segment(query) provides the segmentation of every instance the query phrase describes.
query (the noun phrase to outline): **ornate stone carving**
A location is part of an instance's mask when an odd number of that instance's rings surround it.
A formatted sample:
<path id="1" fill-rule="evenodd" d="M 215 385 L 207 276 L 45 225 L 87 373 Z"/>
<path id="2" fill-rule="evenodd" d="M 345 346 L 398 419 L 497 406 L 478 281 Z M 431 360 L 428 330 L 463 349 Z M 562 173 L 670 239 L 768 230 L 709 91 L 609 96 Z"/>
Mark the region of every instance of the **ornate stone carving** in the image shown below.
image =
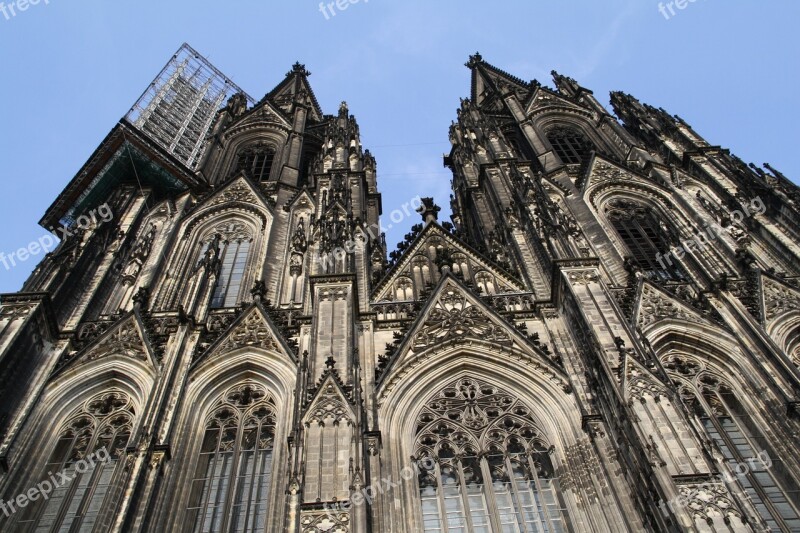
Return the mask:
<path id="1" fill-rule="evenodd" d="M 709 525 L 716 524 L 722 526 L 734 518 L 738 523 L 743 523 L 742 516 L 723 482 L 708 482 L 679 485 L 679 496 L 676 500 L 679 505 L 685 505 L 689 513 L 697 520 L 701 520 Z"/>
<path id="2" fill-rule="evenodd" d="M 145 319 L 146 333 L 153 349 L 157 360 L 162 361 L 165 351 L 167 342 L 170 336 L 177 332 L 180 322 L 179 316 L 163 316 L 161 317 L 150 317 Z"/>
<path id="3" fill-rule="evenodd" d="M 431 311 L 424 325 L 414 337 L 413 344 L 414 349 L 422 349 L 456 338 L 470 336 L 501 344 L 511 344 L 511 338 L 505 328 L 496 324 L 481 310 L 468 302 L 467 298 L 454 287 L 444 290 Z"/>
<path id="4" fill-rule="evenodd" d="M 300 522 L 303 533 L 349 533 L 350 529 L 350 516 L 348 512 L 344 511 L 337 511 L 328 509 L 317 511 L 303 511 L 301 515 Z"/>
<path id="5" fill-rule="evenodd" d="M 581 271 L 571 271 L 567 274 L 570 281 L 573 286 L 580 285 L 587 285 L 599 282 L 599 277 L 596 270 L 585 270 Z"/>
<path id="6" fill-rule="evenodd" d="M 664 386 L 658 383 L 635 366 L 631 364 L 628 368 L 627 377 L 627 386 L 632 400 L 637 400 L 643 403 L 646 401 L 646 396 L 652 396 L 657 402 L 660 397 L 666 393 Z"/>
<path id="7" fill-rule="evenodd" d="M 85 361 L 91 361 L 112 355 L 116 355 L 134 358 L 144 361 L 148 360 L 145 349 L 143 340 L 138 330 L 135 320 L 131 317 L 121 324 L 114 328 L 110 334 L 88 351 L 85 357 Z"/>
<path id="8" fill-rule="evenodd" d="M 308 411 L 305 419 L 307 423 L 326 423 L 330 422 L 337 423 L 344 420 L 352 423 L 351 417 L 346 398 L 342 396 L 334 383 L 329 380 L 324 384 L 322 389 L 316 397 L 313 404 Z"/>
<path id="9" fill-rule="evenodd" d="M 302 269 L 304 257 L 307 247 L 307 243 L 305 233 L 304 220 L 301 216 L 291 241 L 290 268 L 290 275 L 299 275 L 302 273 Z"/>
<path id="10" fill-rule="evenodd" d="M 704 323 L 696 314 L 690 312 L 677 303 L 668 299 L 665 295 L 648 284 L 644 284 L 642 292 L 639 309 L 638 326 L 644 328 L 662 319 L 669 318 L 675 318 L 695 323 Z"/>
<path id="11" fill-rule="evenodd" d="M 12 321 L 21 318 L 27 317 L 37 304 L 4 304 L 0 312 L 0 320 L 7 320 Z"/>
<path id="12" fill-rule="evenodd" d="M 528 451 L 545 451 L 550 447 L 528 407 L 511 394 L 496 385 L 468 377 L 451 382 L 428 401 L 417 419 L 417 443 L 414 457 L 436 457 L 439 442 L 446 441 L 456 455 L 467 453 L 479 453 L 506 448 L 510 436 L 520 439 Z"/>
<path id="13" fill-rule="evenodd" d="M 253 191 L 243 179 L 239 179 L 227 187 L 217 196 L 208 203 L 209 207 L 231 202 L 239 202 L 252 204 L 256 204 L 260 203 Z"/>
<path id="14" fill-rule="evenodd" d="M 781 284 L 775 282 L 766 277 L 763 277 L 763 285 L 765 308 L 765 319 L 770 320 L 789 311 L 796 310 L 800 310 L 800 299 L 796 290 Z"/>
<path id="15" fill-rule="evenodd" d="M 253 310 L 248 316 L 244 318 L 227 337 L 225 341 L 221 344 L 218 350 L 220 352 L 225 352 L 230 351 L 247 346 L 255 346 L 267 349 L 278 349 L 278 345 L 267 323 L 259 312 Z"/>

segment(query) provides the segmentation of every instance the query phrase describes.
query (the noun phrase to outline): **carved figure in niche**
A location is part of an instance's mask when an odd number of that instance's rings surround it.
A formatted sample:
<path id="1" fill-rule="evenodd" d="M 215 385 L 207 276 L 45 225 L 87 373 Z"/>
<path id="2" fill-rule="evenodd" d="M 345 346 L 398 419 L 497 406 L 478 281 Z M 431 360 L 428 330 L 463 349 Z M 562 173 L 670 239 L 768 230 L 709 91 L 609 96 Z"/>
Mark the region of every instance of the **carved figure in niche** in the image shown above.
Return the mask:
<path id="1" fill-rule="evenodd" d="M 198 263 L 195 269 L 195 272 L 201 268 L 205 268 L 209 271 L 215 271 L 219 264 L 219 259 L 221 236 L 220 234 L 215 234 L 214 238 L 209 244 L 202 258 Z"/>
<path id="2" fill-rule="evenodd" d="M 292 251 L 298 253 L 302 254 L 306 251 L 307 247 L 307 243 L 305 235 L 304 223 L 304 219 L 302 216 L 299 220 L 297 227 L 294 234 L 292 238 Z"/>

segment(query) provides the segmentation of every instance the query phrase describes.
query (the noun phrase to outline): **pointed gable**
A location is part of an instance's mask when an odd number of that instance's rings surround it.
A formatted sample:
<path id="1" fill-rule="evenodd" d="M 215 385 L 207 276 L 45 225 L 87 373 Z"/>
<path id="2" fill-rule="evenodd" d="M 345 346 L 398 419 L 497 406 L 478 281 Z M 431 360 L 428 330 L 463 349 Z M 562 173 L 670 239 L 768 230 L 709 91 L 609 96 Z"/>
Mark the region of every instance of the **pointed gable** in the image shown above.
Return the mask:
<path id="1" fill-rule="evenodd" d="M 337 422 L 343 419 L 355 422 L 355 413 L 352 406 L 352 398 L 346 389 L 335 369 L 329 368 L 322 375 L 317 386 L 310 391 L 310 397 L 302 418 L 304 423 L 321 422 L 328 418 L 332 418 Z"/>
<path id="2" fill-rule="evenodd" d="M 310 74 L 301 63 L 295 63 L 284 79 L 258 102 L 227 127 L 224 135 L 228 137 L 241 130 L 257 126 L 277 126 L 289 131 L 292 127 L 292 116 L 296 106 L 304 106 L 308 109 L 311 121 L 321 122 L 324 116 L 314 93 L 307 79 Z"/>
<path id="3" fill-rule="evenodd" d="M 613 184 L 628 187 L 636 184 L 646 187 L 652 191 L 659 189 L 665 193 L 669 193 L 662 184 L 650 178 L 646 178 L 596 153 L 582 178 L 584 193 L 590 202 L 592 202 L 597 188 L 602 185 L 609 184 Z"/>
<path id="4" fill-rule="evenodd" d="M 308 209 L 312 212 L 316 212 L 316 204 L 312 192 L 307 188 L 305 187 L 300 190 L 284 205 L 283 209 L 288 212 L 294 209 Z"/>
<path id="5" fill-rule="evenodd" d="M 507 330 L 509 326 L 492 319 L 474 297 L 470 298 L 468 292 L 463 290 L 455 281 L 447 279 L 442 285 L 433 299 L 424 319 L 408 337 L 409 346 L 414 350 L 420 350 L 455 339 L 466 337 L 473 337 L 504 345 L 511 345 L 513 342 Z"/>
<path id="6" fill-rule="evenodd" d="M 286 120 L 291 116 L 296 104 L 305 105 L 310 111 L 310 116 L 313 121 L 319 122 L 323 120 L 323 114 L 315 95 L 308 81 L 308 77 L 311 73 L 300 63 L 296 62 L 280 83 L 268 93 L 254 106 L 253 110 L 261 108 L 267 104 L 275 111 L 279 112 Z"/>
<path id="7" fill-rule="evenodd" d="M 259 206 L 265 210 L 271 212 L 272 208 L 258 188 L 254 186 L 250 180 L 242 174 L 239 175 L 227 183 L 222 187 L 197 204 L 196 210 L 217 206 L 228 203 L 236 203 Z"/>
<path id="8" fill-rule="evenodd" d="M 793 286 L 783 281 L 766 274 L 762 273 L 761 280 L 761 292 L 765 327 L 768 331 L 772 324 L 781 319 L 784 315 L 793 311 L 800 311 L 800 290 Z"/>
<path id="9" fill-rule="evenodd" d="M 223 137 L 228 138 L 243 130 L 258 127 L 277 127 L 283 130 L 289 130 L 291 127 L 291 120 L 278 108 L 270 101 L 263 100 L 243 114 L 237 119 L 226 127 Z"/>
<path id="10" fill-rule="evenodd" d="M 484 61 L 480 53 L 473 54 L 465 65 L 472 70 L 472 88 L 471 99 L 477 105 L 494 109 L 499 111 L 503 109 L 501 98 L 504 93 L 511 91 L 515 93 L 520 101 L 525 101 L 530 93 L 532 83 L 528 83 Z"/>
<path id="11" fill-rule="evenodd" d="M 696 310 L 645 279 L 642 284 L 637 304 L 635 308 L 634 318 L 636 325 L 644 331 L 653 325 L 665 319 L 675 319 L 700 324 L 713 326 L 714 324 Z"/>
<path id="12" fill-rule="evenodd" d="M 133 311 L 123 317 L 72 357 L 55 372 L 59 372 L 65 368 L 77 366 L 109 357 L 115 357 L 135 359 L 155 368 L 153 353 L 149 345 L 144 327 L 137 313 Z"/>
<path id="13" fill-rule="evenodd" d="M 624 363 L 625 371 L 621 376 L 623 389 L 630 398 L 640 401 L 647 395 L 657 398 L 667 394 L 668 386 L 657 376 L 632 356 L 626 354 Z"/>
<path id="14" fill-rule="evenodd" d="M 532 93 L 530 99 L 526 102 L 525 111 L 528 116 L 534 116 L 543 113 L 557 110 L 563 112 L 581 115 L 589 119 L 594 117 L 593 111 L 579 105 L 575 103 L 565 96 L 546 87 L 540 86 Z"/>
<path id="15" fill-rule="evenodd" d="M 490 308 L 477 296 L 449 273 L 442 278 L 406 335 L 396 353 L 417 352 L 452 341 L 471 338 L 506 346 L 513 346 L 519 348 L 531 346 L 528 340 L 511 324 Z"/>
<path id="16" fill-rule="evenodd" d="M 224 333 L 201 354 L 197 357 L 192 367 L 198 366 L 201 362 L 215 359 L 225 354 L 241 348 L 255 347 L 280 353 L 295 362 L 296 357 L 293 351 L 275 326 L 259 303 L 254 303 L 242 313 L 240 317 L 233 321 Z"/>
<path id="17" fill-rule="evenodd" d="M 568 379 L 562 368 L 539 351 L 524 335 L 448 272 L 442 279 L 395 351 L 388 359 L 383 358 L 375 374 L 380 387 L 385 383 L 396 381 L 398 373 L 403 373 L 403 368 L 409 365 L 414 366 L 419 358 L 429 357 L 433 350 L 452 344 L 462 344 L 488 343 L 530 363 L 540 372 L 551 379 L 566 391 L 571 390 Z"/>
<path id="18" fill-rule="evenodd" d="M 465 257 L 470 273 L 488 272 L 492 274 L 497 283 L 497 292 L 524 292 L 526 289 L 520 281 L 484 257 L 478 252 L 462 241 L 442 228 L 438 223 L 432 222 L 427 225 L 405 251 L 395 266 L 383 280 L 374 288 L 372 300 L 377 302 L 395 300 L 392 291 L 396 282 L 402 278 L 413 279 L 412 268 L 414 258 L 423 255 L 434 261 L 436 257 L 429 257 L 434 243 L 439 243 L 447 249 L 451 257 L 459 255 Z"/>

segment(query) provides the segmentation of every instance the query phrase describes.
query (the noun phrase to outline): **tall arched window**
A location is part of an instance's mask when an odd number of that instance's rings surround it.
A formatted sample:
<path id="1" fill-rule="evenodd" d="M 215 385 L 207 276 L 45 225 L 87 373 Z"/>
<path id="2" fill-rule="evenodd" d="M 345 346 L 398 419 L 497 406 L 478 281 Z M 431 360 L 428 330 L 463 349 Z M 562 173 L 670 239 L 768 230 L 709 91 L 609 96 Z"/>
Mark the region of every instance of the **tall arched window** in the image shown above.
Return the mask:
<path id="1" fill-rule="evenodd" d="M 234 170 L 236 172 L 241 170 L 246 172 L 248 176 L 258 181 L 265 181 L 269 179 L 275 156 L 275 149 L 269 146 L 259 144 L 242 149 L 237 155 L 236 166 Z"/>
<path id="2" fill-rule="evenodd" d="M 526 406 L 499 387 L 471 378 L 462 378 L 447 386 L 427 402 L 418 418 L 415 455 L 419 468 L 419 492 L 424 532 L 468 532 L 472 533 L 507 532 L 531 533 L 560 532 L 568 530 L 566 509 L 559 494 L 559 488 L 550 457 L 550 448 Z"/>
<path id="3" fill-rule="evenodd" d="M 670 254 L 670 249 L 668 240 L 664 230 L 655 218 L 652 209 L 625 199 L 618 199 L 609 201 L 605 209 L 606 216 L 626 246 L 633 260 L 646 276 L 652 279 L 665 280 L 683 280 L 685 276 L 675 257 Z"/>
<path id="4" fill-rule="evenodd" d="M 59 438 L 40 478 L 57 481 L 47 500 L 38 499 L 24 509 L 18 522 L 18 529 L 36 531 L 92 531 L 102 510 L 115 507 L 115 503 L 107 496 L 112 485 L 114 471 L 127 446 L 133 424 L 134 410 L 131 400 L 124 392 L 112 389 L 92 397 L 71 415 L 69 420 L 59 432 Z"/>
<path id="5" fill-rule="evenodd" d="M 218 262 L 218 275 L 211 302 L 211 308 L 232 307 L 236 306 L 241 295 L 242 285 L 248 261 L 250 249 L 253 237 L 248 227 L 240 222 L 231 222 L 218 225 L 204 240 L 204 245 L 200 257 L 214 256 Z"/>
<path id="6" fill-rule="evenodd" d="M 719 377 L 707 371 L 705 363 L 693 358 L 681 356 L 671 356 L 664 361 L 665 368 L 678 386 L 682 399 L 697 415 L 711 440 L 715 443 L 759 514 L 773 531 L 800 531 L 800 485 L 791 475 L 780 458 L 766 450 L 767 442 L 748 412 L 740 403 L 730 386 Z"/>
<path id="7" fill-rule="evenodd" d="M 592 144 L 581 131 L 575 128 L 567 126 L 557 126 L 547 131 L 547 138 L 556 154 L 564 164 L 580 164 L 585 156 L 592 150 Z"/>
<path id="8" fill-rule="evenodd" d="M 229 532 L 260 532 L 265 530 L 270 488 L 276 419 L 275 403 L 261 386 L 251 383 L 243 383 L 228 390 L 217 402 L 205 424 L 205 432 L 191 488 L 185 523 L 185 531 L 198 533 Z"/>

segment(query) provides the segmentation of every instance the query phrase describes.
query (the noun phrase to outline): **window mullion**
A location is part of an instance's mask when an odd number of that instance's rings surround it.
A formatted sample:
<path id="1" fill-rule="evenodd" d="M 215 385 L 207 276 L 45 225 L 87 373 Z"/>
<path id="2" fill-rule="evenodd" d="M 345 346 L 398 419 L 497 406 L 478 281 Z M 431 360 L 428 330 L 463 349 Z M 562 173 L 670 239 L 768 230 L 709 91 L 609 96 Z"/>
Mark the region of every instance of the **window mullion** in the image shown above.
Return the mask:
<path id="1" fill-rule="evenodd" d="M 718 434 L 730 451 L 734 461 L 745 462 L 739 450 L 732 441 L 728 432 L 723 426 L 702 393 L 696 395 L 706 411 L 708 417 Z M 766 506 L 771 519 L 781 525 L 783 521 L 781 514 L 774 507 L 773 503 L 764 492 L 763 488 L 759 482 L 751 478 L 752 474 L 749 471 L 745 476 L 751 488 L 756 492 L 760 499 L 762 504 Z M 730 406 L 724 401 L 718 391 L 713 391 L 714 395 L 728 411 L 728 415 L 733 421 L 738 431 L 747 439 L 745 432 L 742 431 L 735 417 L 731 416 Z M 738 483 L 747 495 L 746 488 L 741 481 L 733 480 L 733 482 Z M 728 462 L 727 457 L 724 462 Z M 762 519 L 766 518 L 761 516 Z"/>
<path id="2" fill-rule="evenodd" d="M 498 510 L 499 508 L 494 489 L 494 482 L 491 474 L 491 470 L 488 464 L 486 457 L 482 456 L 479 460 L 482 476 L 484 480 L 485 493 L 488 505 L 490 510 L 494 510 L 496 512 L 489 512 L 490 524 L 492 531 L 502 532 L 502 524 L 501 524 Z"/>
<path id="3" fill-rule="evenodd" d="M 83 500 L 78 508 L 76 516 L 80 516 L 82 521 L 89 509 L 91 502 L 98 487 L 99 479 L 104 466 L 111 466 L 100 463 L 99 465 L 95 464 L 94 468 L 92 469 L 90 481 L 87 485 Z M 119 429 L 115 429 L 109 440 L 109 445 L 112 449 L 107 451 L 110 457 L 113 451 L 114 445 L 117 439 Z M 94 441 L 89 449 L 93 450 L 97 445 L 97 440 L 95 437 Z M 101 512 L 98 512 L 98 517 L 100 516 Z M 101 432 L 98 430 L 97 435 Z"/>
<path id="4" fill-rule="evenodd" d="M 50 471 L 54 474 L 57 472 L 63 472 L 69 459 L 72 455 L 81 433 L 76 432 L 70 444 L 67 448 L 67 452 L 59 461 L 58 468 Z M 31 518 L 31 520 L 34 524 L 38 524 L 47 507 L 49 500 L 39 505 L 35 513 Z M 60 507 L 55 519 L 54 520 L 54 527 L 61 522 L 57 518 L 62 515 Z M 62 499 L 61 505 L 63 508 L 64 501 Z M 95 423 L 92 427 L 96 427 Z M 59 440 L 61 438 L 59 433 Z"/>
<path id="5" fill-rule="evenodd" d="M 448 519 L 447 514 L 447 510 L 444 498 L 444 486 L 442 482 L 441 462 L 437 459 L 435 462 L 435 468 L 437 488 L 437 494 L 440 512 L 441 530 L 445 532 L 449 531 Z"/>
<path id="6" fill-rule="evenodd" d="M 522 533 L 539 533 L 530 530 L 526 520 L 524 508 L 522 504 L 522 499 L 519 493 L 512 463 L 508 454 L 504 452 L 504 460 L 508 477 L 510 482 L 509 485 L 511 489 L 511 495 L 515 508 L 515 514 L 518 518 L 518 524 Z"/>
<path id="7" fill-rule="evenodd" d="M 214 453 L 211 459 L 211 466 L 210 471 L 207 467 L 205 474 L 208 486 L 204 499 L 197 514 L 200 519 L 200 530 L 202 531 L 206 520 L 212 492 L 214 492 L 215 474 L 219 463 L 221 459 L 221 452 L 220 448 L 224 437 L 225 429 L 221 424 L 217 436 L 217 441 Z M 217 491 L 220 489 L 217 486 Z"/>
<path id="8" fill-rule="evenodd" d="M 545 499 L 544 494 L 534 461 L 530 455 L 526 453 L 526 459 L 533 479 L 532 480 L 536 489 L 536 499 L 533 501 L 542 508 L 540 513 L 538 506 L 535 510 L 543 522 L 542 527 L 543 531 L 547 532 L 551 531 L 551 518 L 550 518 Z"/>
<path id="9" fill-rule="evenodd" d="M 53 527 L 52 531 L 57 531 L 61 529 L 67 516 L 69 509 L 81 480 L 85 474 L 81 474 L 76 471 L 73 463 L 73 476 L 69 483 L 69 487 L 65 494 L 60 507 L 59 512 L 53 522 Z M 92 437 L 89 440 L 85 449 L 83 458 L 87 457 L 91 448 L 95 445 L 99 429 L 96 424 L 93 429 Z M 75 519 L 78 515 L 81 505 L 80 503 L 76 509 Z"/>
<path id="10" fill-rule="evenodd" d="M 260 480 L 260 454 L 264 452 L 260 447 L 262 425 L 263 421 L 260 421 L 255 430 L 255 436 L 252 460 L 252 468 L 249 474 L 250 480 L 249 494 L 247 496 L 244 532 L 248 531 L 248 527 L 251 517 L 253 517 L 253 526 L 255 526 L 255 519 L 251 511 L 255 493 L 257 496 L 256 485 Z M 255 508 L 258 509 L 258 502 L 255 502 Z"/>
<path id="11" fill-rule="evenodd" d="M 466 531 L 473 531 L 472 517 L 471 515 L 469 498 L 466 485 L 466 478 L 464 474 L 462 462 L 460 458 L 456 458 L 455 463 L 458 481 L 458 486 L 464 512 L 464 515 L 466 523 Z"/>
<path id="12" fill-rule="evenodd" d="M 240 412 L 240 418 L 238 422 L 237 429 L 232 456 L 228 483 L 229 483 L 223 511 L 223 518 L 221 531 L 229 531 L 233 510 L 233 501 L 236 494 L 238 482 L 238 474 L 239 456 L 241 452 L 241 442 L 243 434 L 243 423 L 244 417 Z"/>
<path id="13" fill-rule="evenodd" d="M 727 411 L 731 420 L 736 427 L 740 435 L 745 439 L 750 450 L 751 457 L 744 457 L 738 447 L 734 446 L 732 449 L 740 462 L 752 467 L 753 465 L 748 461 L 755 459 L 757 448 L 753 446 L 753 440 L 749 434 L 745 429 L 744 422 L 739 420 L 741 417 L 735 415 L 735 412 L 732 407 L 725 399 L 723 395 L 716 391 L 717 398 L 723 404 Z M 776 505 L 772 500 L 761 483 L 754 475 L 749 467 L 745 474 L 754 490 L 758 492 L 763 502 L 770 510 L 770 514 L 777 523 L 788 530 L 784 521 L 783 513 L 778 510 Z M 765 470 L 766 475 L 771 479 L 773 484 L 781 490 L 781 494 L 786 495 L 786 491 L 778 480 L 769 472 Z M 788 506 L 794 510 L 794 506 L 788 498 L 786 498 Z"/>

